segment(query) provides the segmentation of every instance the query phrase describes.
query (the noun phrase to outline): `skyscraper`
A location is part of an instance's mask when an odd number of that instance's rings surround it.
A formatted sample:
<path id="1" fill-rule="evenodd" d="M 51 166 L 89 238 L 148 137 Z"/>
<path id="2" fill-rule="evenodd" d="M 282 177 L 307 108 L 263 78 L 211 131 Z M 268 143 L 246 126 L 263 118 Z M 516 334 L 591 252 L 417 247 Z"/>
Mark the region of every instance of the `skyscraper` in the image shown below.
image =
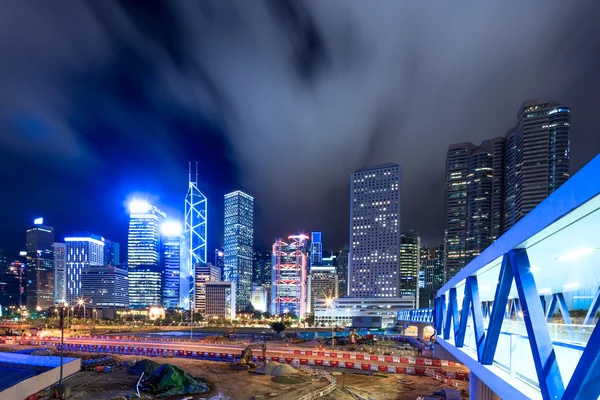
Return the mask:
<path id="1" fill-rule="evenodd" d="M 418 304 L 419 298 L 418 282 L 420 266 L 420 238 L 417 233 L 413 231 L 401 233 L 400 256 L 400 295 L 410 295 L 415 297 L 416 304 Z"/>
<path id="2" fill-rule="evenodd" d="M 128 265 L 129 299 L 131 308 L 141 308 L 160 305 L 162 273 L 160 266 L 160 233 L 162 222 L 166 219 L 166 215 L 156 207 L 144 201 L 134 200 L 129 204 L 130 217 L 128 239 Z"/>
<path id="3" fill-rule="evenodd" d="M 34 222 L 34 226 L 30 227 L 26 232 L 26 244 L 27 258 L 26 279 L 27 283 L 26 296 L 28 309 L 33 310 L 39 308 L 46 309 L 54 305 L 54 257 L 53 253 L 54 235 L 54 228 L 44 224 L 43 218 L 37 218 Z"/>
<path id="4" fill-rule="evenodd" d="M 307 313 L 314 313 L 314 307 L 317 299 L 330 298 L 336 298 L 339 296 L 338 287 L 338 278 L 334 266 L 326 266 L 312 265 L 308 274 L 307 295 Z"/>
<path id="5" fill-rule="evenodd" d="M 221 271 L 215 266 L 210 263 L 205 264 L 197 264 L 195 267 L 195 284 L 194 293 L 195 297 L 194 302 L 195 307 L 194 311 L 199 313 L 205 316 L 206 310 L 206 282 L 216 282 L 220 281 Z"/>
<path id="6" fill-rule="evenodd" d="M 343 297 L 348 295 L 348 269 L 349 253 L 349 249 L 348 245 L 345 245 L 338 255 L 336 261 L 335 268 L 336 266 L 336 273 L 338 277 L 338 293 L 339 297 Z"/>
<path id="7" fill-rule="evenodd" d="M 356 297 L 399 297 L 400 293 L 399 260 L 400 236 L 400 219 L 401 167 L 393 163 L 361 168 L 353 173 L 351 179 L 351 204 L 350 237 L 351 243 L 349 269 L 349 296 Z"/>
<path id="8" fill-rule="evenodd" d="M 104 260 L 105 264 L 113 266 L 120 265 L 120 244 L 106 239 L 104 239 Z"/>
<path id="9" fill-rule="evenodd" d="M 317 265 L 322 265 L 322 257 L 323 253 L 322 244 L 322 232 L 311 232 L 311 241 L 310 262 L 310 266 Z"/>
<path id="10" fill-rule="evenodd" d="M 82 295 L 92 307 L 121 308 L 129 308 L 128 289 L 128 271 L 124 268 L 107 265 L 108 266 L 92 266 L 84 268 L 81 275 L 82 287 Z"/>
<path id="11" fill-rule="evenodd" d="M 293 313 L 300 318 L 303 318 L 306 311 L 306 299 L 307 295 L 306 288 L 308 258 L 307 249 L 308 246 L 306 242 L 308 238 L 306 235 L 291 235 L 288 237 L 289 243 L 285 242 L 280 238 L 277 238 L 273 246 L 272 257 L 272 266 L 271 314 L 278 315 Z"/>
<path id="12" fill-rule="evenodd" d="M 569 179 L 570 161 L 570 127 L 571 117 L 569 108 L 552 100 L 531 100 L 523 103 L 518 111 L 515 131 L 516 157 L 509 155 L 516 159 L 515 170 L 515 198 L 514 219 L 516 223 Z M 512 226 L 507 224 L 504 229 L 508 229 Z"/>
<path id="13" fill-rule="evenodd" d="M 66 301 L 66 243 L 57 243 L 55 242 L 53 247 L 54 249 L 54 266 L 55 288 L 54 302 L 58 304 Z"/>
<path id="14" fill-rule="evenodd" d="M 254 216 L 254 198 L 240 191 L 236 191 L 225 195 L 224 200 L 224 261 L 223 280 L 235 283 L 236 295 L 236 305 L 238 310 L 242 310 L 250 304 L 252 284 L 253 262 L 253 242 L 254 232 L 253 228 Z"/>
<path id="15" fill-rule="evenodd" d="M 66 284 L 65 289 L 66 294 L 64 299 L 71 304 L 75 304 L 78 300 L 83 298 L 82 283 L 81 277 L 83 269 L 93 266 L 104 266 L 104 241 L 99 237 L 92 235 L 70 237 L 65 238 L 66 261 L 65 280 Z"/>
<path id="16" fill-rule="evenodd" d="M 184 232 L 185 240 L 189 249 L 187 258 L 188 267 L 185 273 L 189 280 L 187 286 L 189 289 L 189 293 L 187 297 L 192 303 L 194 298 L 195 276 L 195 271 L 194 269 L 197 264 L 205 264 L 208 262 L 207 255 L 207 199 L 198 188 L 198 163 L 196 163 L 196 169 L 195 180 L 192 180 L 191 167 L 191 163 L 189 164 L 188 189 L 185 200 L 185 227 Z"/>
<path id="17" fill-rule="evenodd" d="M 176 309 L 182 307 L 180 294 L 181 282 L 180 276 L 181 274 L 181 253 L 187 249 L 182 249 L 183 238 L 181 224 L 175 221 L 163 223 L 161 228 L 162 238 L 161 242 L 162 248 L 162 270 L 163 275 L 162 280 L 162 301 L 163 307 L 167 309 L 171 308 Z"/>
<path id="18" fill-rule="evenodd" d="M 506 133 L 504 138 L 498 137 L 485 141 L 479 146 L 469 143 L 449 145 L 446 168 L 445 275 L 445 281 L 449 280 L 462 268 L 565 182 L 569 177 L 570 131 L 570 109 L 554 101 L 544 100 L 532 100 L 523 103 L 517 115 L 517 126 Z"/>

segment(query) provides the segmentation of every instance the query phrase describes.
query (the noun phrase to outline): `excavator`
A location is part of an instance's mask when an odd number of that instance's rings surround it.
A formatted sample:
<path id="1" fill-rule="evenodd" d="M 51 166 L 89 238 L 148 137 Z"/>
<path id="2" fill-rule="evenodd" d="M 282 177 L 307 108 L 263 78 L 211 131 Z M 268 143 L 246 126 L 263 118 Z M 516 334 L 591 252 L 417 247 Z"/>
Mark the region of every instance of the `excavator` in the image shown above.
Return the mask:
<path id="1" fill-rule="evenodd" d="M 231 363 L 230 366 L 231 369 L 245 371 L 254 369 L 258 366 L 253 363 L 253 356 L 252 349 L 261 347 L 262 351 L 262 356 L 264 361 L 266 358 L 266 352 L 267 348 L 266 346 L 266 342 L 263 341 L 262 343 L 251 344 L 244 348 L 241 354 L 240 361 L 237 363 Z"/>

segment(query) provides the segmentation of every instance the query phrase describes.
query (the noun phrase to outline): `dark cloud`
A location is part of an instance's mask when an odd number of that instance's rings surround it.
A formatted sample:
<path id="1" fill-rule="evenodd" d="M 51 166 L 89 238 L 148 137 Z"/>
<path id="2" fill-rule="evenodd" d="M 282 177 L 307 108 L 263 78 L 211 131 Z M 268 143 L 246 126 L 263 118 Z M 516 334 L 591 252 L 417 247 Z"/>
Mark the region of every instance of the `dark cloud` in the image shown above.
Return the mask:
<path id="1" fill-rule="evenodd" d="M 202 184 L 218 219 L 222 192 L 239 186 L 253 194 L 257 202 L 257 233 L 260 244 L 294 230 L 323 229 L 327 245 L 341 246 L 348 236 L 349 173 L 364 164 L 394 161 L 403 165 L 403 229 L 418 229 L 430 244 L 441 240 L 443 233 L 443 173 L 446 147 L 453 142 L 476 141 L 500 135 L 513 125 L 517 108 L 526 98 L 550 96 L 573 108 L 573 171 L 600 151 L 595 125 L 595 94 L 600 88 L 598 46 L 600 31 L 595 21 L 599 6 L 594 3 L 535 2 L 461 3 L 425 5 L 394 1 L 175 1 L 65 2 L 55 3 L 17 2 L 0 12 L 0 88 L 0 150 L 3 184 L 27 195 L 20 201 L 9 195 L 3 200 L 4 208 L 17 210 L 5 221 L 18 233 L 29 213 L 44 212 L 69 227 L 108 231 L 120 236 L 126 228 L 121 205 L 130 190 L 149 191 L 173 208 L 181 206 L 189 160 L 200 160 Z M 79 195 L 87 206 L 98 205 L 97 215 L 85 215 L 86 207 L 59 210 Z"/>

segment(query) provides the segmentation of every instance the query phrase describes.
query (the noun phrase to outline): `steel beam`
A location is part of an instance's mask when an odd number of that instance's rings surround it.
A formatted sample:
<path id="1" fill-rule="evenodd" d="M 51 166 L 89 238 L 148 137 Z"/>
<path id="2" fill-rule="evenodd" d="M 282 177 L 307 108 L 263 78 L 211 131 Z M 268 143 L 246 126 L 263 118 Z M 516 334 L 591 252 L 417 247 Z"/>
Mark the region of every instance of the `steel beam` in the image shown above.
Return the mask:
<path id="1" fill-rule="evenodd" d="M 596 399 L 600 397 L 600 324 L 597 323 L 579 361 L 567 387 L 562 398 L 568 400 L 579 400 Z"/>
<path id="2" fill-rule="evenodd" d="M 590 325 L 592 324 L 598 310 L 600 306 L 600 287 L 599 287 L 595 294 L 594 298 L 591 304 L 583 323 L 585 325 Z"/>
<path id="3" fill-rule="evenodd" d="M 502 323 L 504 319 L 509 294 L 513 280 L 513 272 L 511 267 L 508 263 L 508 258 L 505 254 L 503 258 L 499 276 L 497 289 L 495 293 L 493 304 L 489 320 L 487 336 L 482 351 L 481 363 L 485 365 L 491 365 L 494 358 L 501 329 Z"/>
<path id="4" fill-rule="evenodd" d="M 458 309 L 456 288 L 451 288 L 449 291 L 449 296 L 448 309 L 446 314 L 444 330 L 444 337 L 446 340 L 450 338 L 450 331 L 452 325 L 454 329 L 454 334 L 455 338 L 458 326 Z"/>
<path id="5" fill-rule="evenodd" d="M 525 249 L 515 249 L 507 253 L 514 277 L 516 286 L 523 311 L 524 320 L 530 344 L 541 393 L 544 400 L 561 399 L 564 392 L 564 386 L 554 350 L 542 309 L 533 275 L 530 270 L 530 263 Z"/>

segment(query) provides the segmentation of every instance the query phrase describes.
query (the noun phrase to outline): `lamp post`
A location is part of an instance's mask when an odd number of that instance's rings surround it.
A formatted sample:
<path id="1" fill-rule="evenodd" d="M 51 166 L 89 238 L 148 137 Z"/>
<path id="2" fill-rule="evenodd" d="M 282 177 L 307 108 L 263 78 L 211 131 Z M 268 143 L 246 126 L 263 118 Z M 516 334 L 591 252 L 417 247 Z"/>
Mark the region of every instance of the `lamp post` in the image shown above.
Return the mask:
<path id="1" fill-rule="evenodd" d="M 77 302 L 79 306 L 83 306 L 84 310 L 84 325 L 86 325 L 86 313 L 85 300 L 82 298 L 77 301 Z"/>
<path id="2" fill-rule="evenodd" d="M 335 312 L 333 298 L 326 298 L 326 305 L 331 308 L 332 314 L 331 327 L 332 331 L 332 335 L 331 339 L 332 341 L 331 345 L 333 351 L 334 348 L 335 340 L 334 338 L 335 334 L 334 328 Z"/>

